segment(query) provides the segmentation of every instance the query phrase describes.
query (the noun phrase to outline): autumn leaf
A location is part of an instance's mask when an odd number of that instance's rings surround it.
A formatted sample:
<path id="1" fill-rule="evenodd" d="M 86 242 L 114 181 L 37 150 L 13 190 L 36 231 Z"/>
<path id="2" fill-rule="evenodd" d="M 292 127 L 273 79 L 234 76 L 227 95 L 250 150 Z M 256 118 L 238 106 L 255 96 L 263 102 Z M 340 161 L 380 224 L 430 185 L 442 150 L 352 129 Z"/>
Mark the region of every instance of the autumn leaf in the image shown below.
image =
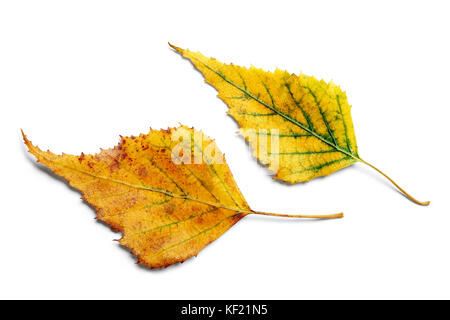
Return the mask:
<path id="1" fill-rule="evenodd" d="M 342 214 L 320 216 L 304 215 L 288 215 L 259 212 L 250 209 L 234 180 L 222 154 L 213 141 L 200 132 L 180 125 L 180 127 L 166 130 L 150 130 L 149 134 L 136 137 L 122 137 L 119 145 L 111 149 L 103 150 L 98 154 L 77 156 L 65 154 L 57 155 L 49 151 L 44 152 L 32 144 L 22 132 L 25 144 L 38 161 L 49 168 L 56 174 L 66 179 L 71 186 L 81 191 L 84 199 L 97 211 L 97 218 L 107 223 L 114 230 L 122 232 L 120 244 L 130 249 L 132 253 L 138 257 L 138 263 L 157 268 L 183 261 L 198 254 L 204 247 L 219 237 L 237 222 L 248 214 L 256 214 L 300 218 L 340 218 Z"/>
<path id="2" fill-rule="evenodd" d="M 371 167 L 384 176 L 400 190 L 407 198 L 420 205 L 428 205 L 430 201 L 422 202 L 417 200 L 410 195 L 388 176 L 376 167 L 360 158 L 358 151 L 354 129 L 346 93 L 332 82 L 320 81 L 311 76 L 290 74 L 278 69 L 273 72 L 268 72 L 254 67 L 248 68 L 222 63 L 215 59 L 206 57 L 198 52 L 193 52 L 168 44 L 191 62 L 204 76 L 206 82 L 218 89 L 218 95 L 229 107 L 228 113 L 236 120 L 241 128 L 240 132 L 253 148 L 255 156 L 272 171 L 275 172 L 274 178 L 293 183 L 308 181 L 314 178 L 327 175 L 357 162 L 361 162 Z M 272 148 L 274 139 L 278 143 L 277 148 Z M 261 145 L 268 147 L 261 149 Z M 269 135 L 272 139 L 266 139 Z"/>

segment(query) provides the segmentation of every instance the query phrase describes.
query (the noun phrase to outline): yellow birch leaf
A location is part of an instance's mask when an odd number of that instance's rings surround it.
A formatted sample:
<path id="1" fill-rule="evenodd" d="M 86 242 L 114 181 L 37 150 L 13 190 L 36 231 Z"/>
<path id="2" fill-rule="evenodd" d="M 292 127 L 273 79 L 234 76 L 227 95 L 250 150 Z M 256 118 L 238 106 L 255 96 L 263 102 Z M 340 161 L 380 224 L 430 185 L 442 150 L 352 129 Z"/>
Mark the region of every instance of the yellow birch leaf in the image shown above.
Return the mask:
<path id="1" fill-rule="evenodd" d="M 218 95 L 229 107 L 228 113 L 236 120 L 241 128 L 240 132 L 254 149 L 254 155 L 274 173 L 274 178 L 293 183 L 308 181 L 314 178 L 327 175 L 357 162 L 363 162 L 379 172 L 395 185 L 407 198 L 420 205 L 428 205 L 429 201 L 423 202 L 416 200 L 379 169 L 359 157 L 354 129 L 346 93 L 332 82 L 320 81 L 311 76 L 290 74 L 278 69 L 273 72 L 269 72 L 253 67 L 248 68 L 222 63 L 216 59 L 207 57 L 198 52 L 193 52 L 168 44 L 192 62 L 195 67 L 205 76 L 205 81 L 217 89 Z"/>
<path id="2" fill-rule="evenodd" d="M 38 161 L 49 168 L 56 174 L 66 179 L 71 186 L 81 191 L 83 198 L 97 211 L 97 219 L 104 221 L 113 229 L 122 233 L 120 244 L 130 249 L 133 254 L 137 256 L 139 263 L 155 268 L 164 267 L 187 259 L 198 254 L 200 250 L 219 237 L 247 214 L 256 214 L 298 218 L 340 218 L 342 214 L 320 216 L 302 215 L 289 215 L 259 212 L 251 210 L 241 193 L 222 154 L 213 141 L 200 132 L 180 125 L 180 127 L 166 130 L 152 130 L 146 135 L 123 137 L 117 146 L 94 155 L 57 155 L 49 151 L 43 151 L 32 144 L 23 133 L 25 144 Z"/>

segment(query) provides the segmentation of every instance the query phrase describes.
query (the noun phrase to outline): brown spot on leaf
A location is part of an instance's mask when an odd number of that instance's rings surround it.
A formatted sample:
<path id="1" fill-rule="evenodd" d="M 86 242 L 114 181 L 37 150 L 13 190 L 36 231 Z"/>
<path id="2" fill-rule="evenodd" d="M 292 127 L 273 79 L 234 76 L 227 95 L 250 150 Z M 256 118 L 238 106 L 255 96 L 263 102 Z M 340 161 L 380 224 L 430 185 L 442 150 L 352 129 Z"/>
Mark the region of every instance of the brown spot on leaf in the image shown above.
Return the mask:
<path id="1" fill-rule="evenodd" d="M 175 205 L 171 202 L 166 204 L 165 204 L 163 208 L 164 212 L 168 215 L 170 215 L 174 213 L 175 209 Z"/>
<path id="2" fill-rule="evenodd" d="M 110 164 L 109 168 L 111 172 L 117 171 L 120 167 L 120 164 L 118 160 L 116 159 L 115 158 L 111 164 Z"/>
<path id="3" fill-rule="evenodd" d="M 146 167 L 144 166 L 140 166 L 138 170 L 138 175 L 142 177 L 146 177 L 148 175 L 148 171 Z"/>
<path id="4" fill-rule="evenodd" d="M 81 153 L 81 154 L 78 159 L 80 163 L 85 159 L 85 157 L 84 153 Z"/>

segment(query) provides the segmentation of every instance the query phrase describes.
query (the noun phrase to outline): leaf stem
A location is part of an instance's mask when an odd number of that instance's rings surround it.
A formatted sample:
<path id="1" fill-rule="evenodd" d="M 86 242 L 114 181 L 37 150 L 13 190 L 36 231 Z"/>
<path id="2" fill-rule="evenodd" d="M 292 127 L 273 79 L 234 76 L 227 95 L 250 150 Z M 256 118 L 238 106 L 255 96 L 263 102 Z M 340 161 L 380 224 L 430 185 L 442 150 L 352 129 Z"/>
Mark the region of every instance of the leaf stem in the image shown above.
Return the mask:
<path id="1" fill-rule="evenodd" d="M 344 216 L 343 213 L 332 214 L 326 215 L 297 215 L 283 214 L 271 213 L 255 211 L 252 211 L 253 215 L 254 214 L 279 217 L 292 218 L 300 218 L 319 219 L 332 219 L 341 218 Z"/>
<path id="2" fill-rule="evenodd" d="M 365 164 L 372 168 L 381 174 L 391 182 L 400 192 L 410 200 L 417 204 L 425 206 L 428 206 L 430 203 L 430 201 L 427 201 L 423 202 L 416 199 L 409 194 L 402 188 L 393 180 L 383 172 L 379 169 L 371 164 L 359 158 L 360 161 Z"/>

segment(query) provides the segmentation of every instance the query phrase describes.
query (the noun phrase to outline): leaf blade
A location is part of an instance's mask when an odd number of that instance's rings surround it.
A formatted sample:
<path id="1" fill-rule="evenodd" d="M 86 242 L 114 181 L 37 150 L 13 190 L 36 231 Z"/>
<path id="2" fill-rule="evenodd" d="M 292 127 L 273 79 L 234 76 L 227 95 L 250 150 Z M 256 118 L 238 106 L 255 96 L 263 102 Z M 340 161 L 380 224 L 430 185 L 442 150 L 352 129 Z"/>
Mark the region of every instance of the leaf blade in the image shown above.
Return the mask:
<path id="1" fill-rule="evenodd" d="M 253 67 L 245 68 L 221 63 L 213 58 L 208 58 L 200 53 L 195 53 L 170 45 L 177 51 L 192 62 L 197 69 L 203 73 L 206 81 L 218 90 L 218 95 L 229 107 L 228 113 L 236 120 L 242 129 L 240 133 L 245 136 L 243 130 L 269 130 L 274 129 L 288 131 L 281 134 L 287 135 L 310 136 L 304 140 L 311 140 L 315 142 L 297 143 L 280 143 L 280 153 L 289 154 L 295 146 L 299 152 L 304 152 L 307 168 L 300 176 L 297 172 L 299 164 L 297 160 L 284 157 L 279 159 L 279 167 L 276 171 L 271 158 L 258 154 L 256 145 L 260 144 L 259 137 L 256 142 L 252 142 L 246 137 L 261 162 L 269 165 L 269 169 L 275 172 L 275 178 L 293 183 L 307 181 L 319 176 L 327 175 L 358 161 L 357 146 L 350 113 L 350 109 L 344 92 L 333 83 L 327 84 L 312 77 L 291 75 L 284 71 L 267 72 Z M 345 155 L 340 157 L 324 155 L 318 159 L 312 155 L 306 156 L 307 152 L 316 151 L 326 151 L 329 146 Z M 335 94 L 335 101 L 328 97 L 326 101 L 320 102 L 314 90 L 329 91 Z M 319 167 L 321 162 L 326 163 L 334 160 L 333 165 Z M 341 115 L 340 121 L 331 121 L 333 115 Z M 268 118 L 260 118 L 264 115 L 274 115 L 267 112 L 273 112 L 277 116 Z M 236 99 L 244 94 L 247 99 Z"/>
<path id="2" fill-rule="evenodd" d="M 251 212 L 239 190 L 226 164 L 215 166 L 215 174 L 207 169 L 207 164 L 189 165 L 191 172 L 197 171 L 213 187 L 216 200 L 204 188 L 200 191 L 199 183 L 180 165 L 172 164 L 170 147 L 170 128 L 169 131 L 152 131 L 147 135 L 142 135 L 136 138 L 124 137 L 115 149 L 102 150 L 99 154 L 75 156 L 65 154 L 58 156 L 48 151 L 44 152 L 34 145 L 24 136 L 24 140 L 30 151 L 40 162 L 67 180 L 71 186 L 81 191 L 85 200 L 95 208 L 98 219 L 104 221 L 114 230 L 122 232 L 123 236 L 119 242 L 130 249 L 138 258 L 138 263 L 157 268 L 183 261 L 198 254 L 204 247 L 219 237 L 243 217 Z M 148 166 L 147 155 L 158 157 L 158 164 L 165 164 L 165 169 L 178 178 L 176 182 L 174 177 L 168 178 L 158 169 L 153 169 Z M 219 178 L 228 182 L 227 190 L 233 197 L 233 201 L 227 192 L 215 186 L 221 185 Z M 163 147 L 157 148 L 151 146 L 151 142 L 162 139 L 167 144 Z M 213 142 L 203 135 L 204 144 Z M 182 190 L 188 190 L 188 194 L 184 194 Z M 234 206 L 236 200 L 240 207 Z"/>

